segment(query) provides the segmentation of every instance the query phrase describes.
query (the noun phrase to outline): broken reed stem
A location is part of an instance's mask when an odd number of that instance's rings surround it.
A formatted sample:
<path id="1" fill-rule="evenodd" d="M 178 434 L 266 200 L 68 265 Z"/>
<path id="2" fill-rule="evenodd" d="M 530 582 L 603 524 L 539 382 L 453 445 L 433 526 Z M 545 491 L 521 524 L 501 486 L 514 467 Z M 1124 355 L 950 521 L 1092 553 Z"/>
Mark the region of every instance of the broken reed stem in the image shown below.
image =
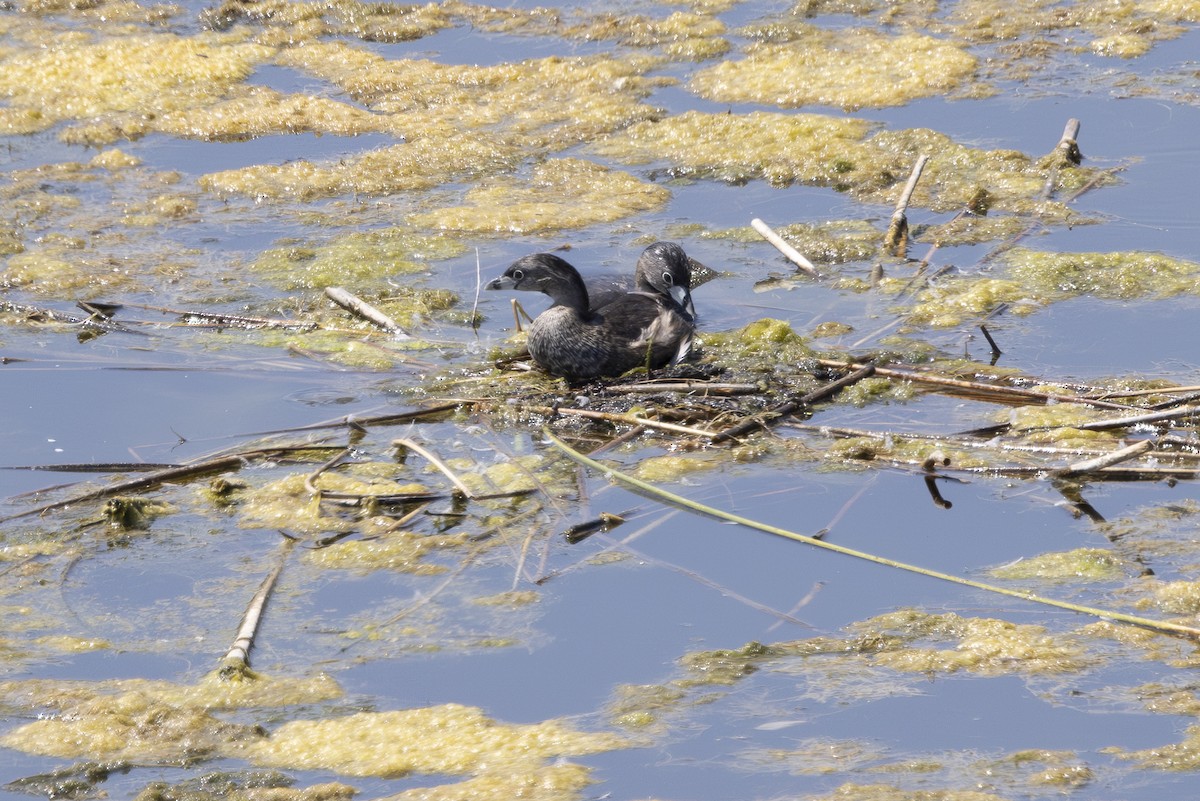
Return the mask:
<path id="1" fill-rule="evenodd" d="M 268 599 L 276 584 L 296 543 L 295 538 L 283 533 L 284 538 L 274 568 L 263 581 L 247 607 L 237 631 L 233 645 L 222 660 L 220 676 L 226 679 L 244 675 L 249 665 L 248 654 L 253 645 L 259 624 Z"/>
<path id="2" fill-rule="evenodd" d="M 891 255 L 902 258 L 906 255 L 908 227 L 906 211 L 922 173 L 929 159 L 929 155 L 921 155 L 913 167 L 906 185 L 898 200 L 885 237 L 884 246 L 886 251 Z"/>
<path id="3" fill-rule="evenodd" d="M 985 396 L 1045 404 L 1051 402 L 1072 403 L 1107 409 L 1128 410 L 1131 406 L 1080 396 L 1062 395 L 1046 393 L 1013 387 L 1002 386 L 951 378 L 895 368 L 878 367 L 875 371 L 875 375 L 892 379 L 909 381 L 967 391 Z M 823 366 L 839 369 L 853 369 L 861 366 L 861 363 L 829 360 L 822 359 L 817 362 Z"/>
<path id="4" fill-rule="evenodd" d="M 1052 474 L 1056 478 L 1072 478 L 1098 471 L 1137 457 L 1144 454 L 1152 449 L 1154 443 L 1150 440 L 1142 440 L 1132 445 L 1104 455 L 1072 464 L 1067 467 Z"/>
<path id="5" fill-rule="evenodd" d="M 325 293 L 334 303 L 352 313 L 378 326 L 399 339 L 406 339 L 410 338 L 400 325 L 389 316 L 341 287 L 325 287 Z"/>
<path id="6" fill-rule="evenodd" d="M 761 219 L 756 218 L 751 220 L 751 225 L 756 231 L 802 271 L 814 278 L 818 279 L 822 277 L 816 267 Z"/>
<path id="7" fill-rule="evenodd" d="M 1067 122 L 1057 148 L 1064 160 L 1074 165 L 1079 165 L 1082 161 L 1082 155 L 1077 142 L 1081 125 L 1079 119 L 1071 118 Z"/>
<path id="8" fill-rule="evenodd" d="M 406 448 L 423 457 L 448 479 L 454 486 L 458 494 L 465 498 L 474 500 L 476 496 L 472 492 L 450 468 L 433 453 L 411 439 L 403 438 L 397 438 L 392 441 L 393 446 Z"/>
<path id="9" fill-rule="evenodd" d="M 712 437 L 713 444 L 721 443 L 760 428 L 766 428 L 768 423 L 781 419 L 839 392 L 846 387 L 854 384 L 872 375 L 876 369 L 873 364 L 867 364 L 805 396 L 790 399 L 774 407 L 763 414 L 748 418 Z"/>
<path id="10" fill-rule="evenodd" d="M 316 323 L 291 320 L 254 317 L 220 313 L 184 310 L 152 305 L 132 303 L 121 304 L 133 308 L 175 315 L 186 318 L 193 318 L 217 323 L 221 323 L 248 328 L 279 328 L 306 331 L 316 330 L 322 326 Z"/>
<path id="11" fill-rule="evenodd" d="M 554 437 L 547 428 L 543 428 L 543 433 L 555 447 L 577 463 L 642 494 L 648 495 L 664 503 L 684 508 L 699 514 L 757 530 L 859 559 L 987 592 L 998 594 L 1112 621 L 1146 628 L 1166 634 L 1200 640 L 1200 629 L 1165 621 L 1160 621 L 1119 612 L 1081 605 L 1037 595 L 1030 592 L 991 585 L 958 576 L 897 561 L 832 543 L 721 510 L 680 496 L 635 478 L 589 458 Z"/>

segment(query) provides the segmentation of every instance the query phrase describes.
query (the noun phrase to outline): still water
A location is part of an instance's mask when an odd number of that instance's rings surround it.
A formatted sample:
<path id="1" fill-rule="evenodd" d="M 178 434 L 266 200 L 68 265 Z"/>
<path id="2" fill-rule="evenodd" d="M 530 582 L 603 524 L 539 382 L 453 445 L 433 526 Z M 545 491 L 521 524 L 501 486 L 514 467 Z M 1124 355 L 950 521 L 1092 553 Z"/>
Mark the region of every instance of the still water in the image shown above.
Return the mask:
<path id="1" fill-rule="evenodd" d="M 501 527 L 502 545 L 463 565 L 452 581 L 398 570 L 331 570 L 300 559 L 287 565 L 251 657 L 257 671 L 284 678 L 330 674 L 346 693 L 340 699 L 279 710 L 234 709 L 220 715 L 271 730 L 290 720 L 451 704 L 478 706 L 490 718 L 513 724 L 564 718 L 583 730 L 610 730 L 627 685 L 683 687 L 628 748 L 576 758 L 597 782 L 579 797 L 712 800 L 892 796 L 852 786 L 993 793 L 985 798 L 1155 799 L 1185 796 L 1198 785 L 1195 771 L 1142 767 L 1115 754 L 1179 743 L 1193 716 L 1148 712 L 1140 698 L 1152 684 L 1196 694 L 1187 670 L 1114 639 L 1083 667 L 1045 672 L 906 672 L 835 654 L 774 659 L 729 685 L 685 684 L 680 660 L 692 652 L 842 635 L 854 623 L 904 608 L 1044 626 L 1050 640 L 1070 641 L 1091 619 L 862 562 L 666 507 L 585 472 L 574 490 L 555 488 L 535 523 Z M 438 398 L 421 390 L 438 371 L 476 369 L 511 337 L 510 298 L 483 294 L 478 331 L 453 319 L 427 323 L 431 349 L 391 369 L 349 365 L 297 347 L 265 345 L 239 333 L 169 327 L 78 338 L 73 330 L 8 319 L 0 334 L 0 462 L 1 515 L 27 509 L 29 493 L 69 481 L 103 481 L 103 474 L 22 469 L 56 465 L 184 462 L 245 444 L 268 432 L 396 412 Z M 3 681 L 148 679 L 193 684 L 215 667 L 279 544 L 277 526 L 208 513 L 186 486 L 165 493 L 174 510 L 129 536 L 105 535 L 92 508 L 0 523 L 0 546 L 59 535 L 84 547 L 51 557 L 34 590 L 14 567 L 2 571 L 13 654 L 1 667 Z M 1119 183 L 1085 193 L 1071 206 L 1096 224 L 1049 227 L 1024 245 L 1050 251 L 1151 251 L 1186 260 L 1200 258 L 1200 223 L 1193 200 L 1200 176 L 1196 25 L 1133 60 L 1067 50 L 1060 79 L 996 80 L 994 96 L 970 99 L 918 98 L 894 107 L 841 111 L 824 105 L 798 109 L 867 119 L 882 129 L 930 128 L 972 147 L 1047 154 L 1069 118 L 1080 119 L 1084 166 L 1119 169 Z M 934 506 L 920 476 L 900 469 L 822 470 L 807 462 L 718 459 L 670 485 L 689 498 L 805 534 L 826 528 L 836 544 L 986 581 L 986 569 L 1044 553 L 1116 546 L 1093 520 L 1072 517 L 1046 483 L 980 476 L 940 486 L 952 509 Z M 807 281 L 762 284 L 794 272 L 766 242 L 701 236 L 761 218 L 774 225 L 851 219 L 885 228 L 892 209 L 823 186 L 673 182 L 666 207 L 623 220 L 545 233 L 477 236 L 460 255 L 429 262 L 420 285 L 452 291 L 470 308 L 479 283 L 524 253 L 569 244 L 573 262 L 593 272 L 627 270 L 648 238 L 675 238 L 720 276 L 695 292 L 703 331 L 728 331 L 768 316 L 803 334 L 825 321 L 845 322 L 862 335 L 896 320 L 896 299 Z M 181 193 L 198 195 L 200 212 L 156 232 L 195 272 L 191 277 L 164 269 L 161 284 L 92 299 L 270 315 L 320 305 L 319 290 L 258 283 L 246 267 L 269 248 L 332 237 L 317 213 L 338 214 L 336 199 L 283 205 L 213 198 L 196 188 L 203 175 L 255 165 L 345 159 L 395 143 L 392 135 L 275 134 L 238 141 L 202 141 L 153 132 L 115 144 L 151 171 L 176 171 Z M 1073 298 L 1024 317 L 999 315 L 988 324 L 1005 351 L 999 365 L 1048 380 L 1100 381 L 1124 375 L 1200 384 L 1191 332 L 1200 311 L 1195 293 L 1167 298 Z M 429 59 L 448 65 L 498 65 L 536 58 L 636 52 L 608 39 L 487 32 L 462 22 L 414 41 L 391 43 L 340 37 L 387 59 Z M 391 437 L 411 437 L 481 468 L 550 451 L 538 431 L 466 413 L 457 420 L 389 426 L 356 445 L 364 458 L 384 458 Z M 880 430 L 945 433 L 994 423 L 997 407 L 963 399 L 921 394 L 908 401 L 822 408 L 812 422 Z M 1089 485 L 1086 498 L 1108 521 L 1131 520 L 1200 500 L 1195 481 Z M 132 798 L 152 781 L 179 782 L 248 763 L 222 756 L 191 762 L 145 760 L 99 785 L 112 798 Z M 9 173 L 93 157 L 95 149 L 61 142 L 55 129 L 5 137 L 0 163 Z M 451 775 L 364 776 L 300 767 L 286 771 L 298 788 L 340 780 L 368 799 L 462 780 Z M 771 105 L 705 100 L 687 89 L 686 79 L 707 64 L 673 61 L 658 70 L 685 83 L 657 87 L 645 101 L 669 116 L 692 110 L 745 115 Z M 252 85 L 363 104 L 321 77 L 267 62 L 245 78 Z M 1125 609 L 1136 594 L 1122 578 L 1034 587 L 1043 594 Z M 791 17 L 785 4 L 740 4 L 711 14 L 728 28 L 733 60 L 753 43 L 737 26 Z M 47 756 L 0 746 L 0 784 L 102 756 Z M 945 355 L 988 359 L 973 322 L 916 335 Z M 558 532 L 603 512 L 626 514 L 626 525 L 568 546 Z M 407 199 L 362 198 L 364 226 L 389 226 Z M 935 262 L 971 275 L 991 246 L 946 248 Z M 1162 581 L 1195 579 L 1195 557 L 1176 550 L 1154 565 Z M 13 286 L 0 299 L 74 312 L 69 299 Z M 484 523 L 484 514 L 434 505 L 451 534 Z M 23 641 L 57 634 L 106 643 L 83 653 Z M 474 601 L 512 590 L 533 592 L 533 602 L 496 611 Z M 0 729 L 11 733 L 39 713 L 6 698 Z M 1158 92 L 1134 92 L 1108 73 L 1171 78 Z M 262 484 L 289 471 L 275 463 L 247 465 L 240 480 Z M 833 31 L 879 22 L 835 13 L 810 22 Z M 122 203 L 122 191 L 79 185 L 83 203 Z M 193 33 L 201 6 L 186 4 L 171 28 Z M 664 447 L 616 452 L 625 470 Z M 941 223 L 951 215 L 911 208 L 913 226 Z M 404 614 L 412 631 L 381 627 L 378 640 L 360 633 Z M 664 18 L 672 9 L 646 2 L 626 11 Z M 546 305 L 541 297 L 520 299 L 533 314 Z M 197 275 L 218 277 L 204 288 L 188 288 Z M 581 145 L 556 154 L 595 158 Z M 851 264 L 846 273 L 865 276 L 870 264 Z M 174 320 L 142 310 L 136 319 Z M 29 797 L 10 787 L 0 799 Z"/>

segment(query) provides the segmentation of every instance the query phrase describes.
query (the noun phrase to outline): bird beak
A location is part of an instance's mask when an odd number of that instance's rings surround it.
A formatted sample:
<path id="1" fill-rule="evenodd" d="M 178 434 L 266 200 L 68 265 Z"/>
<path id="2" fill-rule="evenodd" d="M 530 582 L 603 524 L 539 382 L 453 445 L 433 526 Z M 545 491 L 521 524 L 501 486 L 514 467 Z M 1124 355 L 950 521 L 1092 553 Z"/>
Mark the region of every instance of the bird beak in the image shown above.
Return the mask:
<path id="1" fill-rule="evenodd" d="M 484 288 L 488 290 L 508 290 L 515 289 L 517 283 L 509 276 L 503 275 L 485 284 Z"/>
<path id="2" fill-rule="evenodd" d="M 691 315 L 695 317 L 695 311 L 690 291 L 687 287 L 677 284 L 670 287 L 669 291 L 672 298 Z"/>

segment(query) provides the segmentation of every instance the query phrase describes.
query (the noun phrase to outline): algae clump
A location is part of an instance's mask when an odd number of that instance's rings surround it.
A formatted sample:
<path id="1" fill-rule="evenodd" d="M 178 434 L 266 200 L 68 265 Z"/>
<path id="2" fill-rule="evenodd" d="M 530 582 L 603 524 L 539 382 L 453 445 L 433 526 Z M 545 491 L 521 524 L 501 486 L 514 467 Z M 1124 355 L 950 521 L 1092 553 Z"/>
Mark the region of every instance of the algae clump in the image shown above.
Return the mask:
<path id="1" fill-rule="evenodd" d="M 401 228 L 390 228 L 381 230 L 357 231 L 335 237 L 323 243 L 285 242 L 263 252 L 250 266 L 251 270 L 283 289 L 322 289 L 329 286 L 359 286 L 377 283 L 392 275 L 422 273 L 429 269 L 429 262 L 445 260 L 459 255 L 466 249 L 462 243 L 440 235 L 427 235 Z"/>
<path id="2" fill-rule="evenodd" d="M 917 98 L 946 94 L 963 86 L 974 75 L 976 59 L 957 44 L 913 32 L 892 36 L 864 28 L 829 31 L 806 27 L 802 36 L 785 43 L 764 42 L 751 45 L 746 58 L 739 61 L 725 61 L 695 73 L 689 87 L 705 99 L 728 103 L 764 103 L 790 108 L 816 104 L 838 106 L 851 111 L 862 107 L 901 106 Z"/>
<path id="3" fill-rule="evenodd" d="M 1019 560 L 1014 563 L 991 569 L 989 573 L 998 578 L 1011 580 L 1072 581 L 1109 581 L 1119 579 L 1125 575 L 1124 562 L 1107 550 L 1095 548 L 1080 548 L 1068 552 L 1050 553 Z"/>
<path id="4" fill-rule="evenodd" d="M 365 712 L 338 718 L 315 721 L 302 720 L 285 723 L 263 740 L 246 744 L 245 755 L 257 764 L 285 769 L 332 770 L 346 775 L 398 777 L 414 773 L 454 775 L 480 774 L 513 766 L 532 766 L 546 759 L 603 752 L 625 747 L 625 741 L 615 735 L 583 733 L 554 720 L 534 724 L 514 725 L 500 723 L 485 716 L 480 709 L 456 704 L 444 704 L 439 706 L 382 712 Z"/>
<path id="5" fill-rule="evenodd" d="M 119 36 L 96 41 L 79 33 L 63 33 L 52 36 L 41 47 L 15 53 L 4 59 L 0 77 L 0 96 L 7 97 L 11 108 L 36 110 L 49 126 L 56 121 L 98 118 L 109 114 L 153 117 L 219 98 L 230 87 L 243 81 L 257 65 L 272 57 L 274 48 L 247 43 L 232 35 L 210 34 L 186 37 L 170 34 Z"/>
<path id="6" fill-rule="evenodd" d="M 411 215 L 408 220 L 411 224 L 446 230 L 479 234 L 530 234 L 582 228 L 660 209 L 670 198 L 670 190 L 640 180 L 629 174 L 580 159 L 565 158 L 549 160 L 535 166 L 528 177 L 496 177 L 466 192 L 464 205 Z"/>

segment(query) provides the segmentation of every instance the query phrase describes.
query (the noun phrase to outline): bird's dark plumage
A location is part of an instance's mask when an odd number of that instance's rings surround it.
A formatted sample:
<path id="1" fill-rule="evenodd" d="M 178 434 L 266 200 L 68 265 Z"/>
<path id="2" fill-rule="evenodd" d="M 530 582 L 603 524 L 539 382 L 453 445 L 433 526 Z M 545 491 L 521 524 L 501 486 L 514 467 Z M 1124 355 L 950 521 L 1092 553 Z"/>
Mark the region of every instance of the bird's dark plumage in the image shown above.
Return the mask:
<path id="1" fill-rule="evenodd" d="M 689 352 L 694 325 L 690 314 L 668 294 L 639 290 L 619 295 L 596 308 L 591 305 L 587 289 L 577 269 L 554 254 L 538 253 L 518 259 L 498 278 L 487 284 L 487 289 L 507 289 L 543 292 L 553 300 L 552 306 L 537 317 L 529 329 L 528 348 L 533 360 L 547 372 L 573 380 L 618 376 L 640 365 L 656 368 L 678 360 Z"/>

